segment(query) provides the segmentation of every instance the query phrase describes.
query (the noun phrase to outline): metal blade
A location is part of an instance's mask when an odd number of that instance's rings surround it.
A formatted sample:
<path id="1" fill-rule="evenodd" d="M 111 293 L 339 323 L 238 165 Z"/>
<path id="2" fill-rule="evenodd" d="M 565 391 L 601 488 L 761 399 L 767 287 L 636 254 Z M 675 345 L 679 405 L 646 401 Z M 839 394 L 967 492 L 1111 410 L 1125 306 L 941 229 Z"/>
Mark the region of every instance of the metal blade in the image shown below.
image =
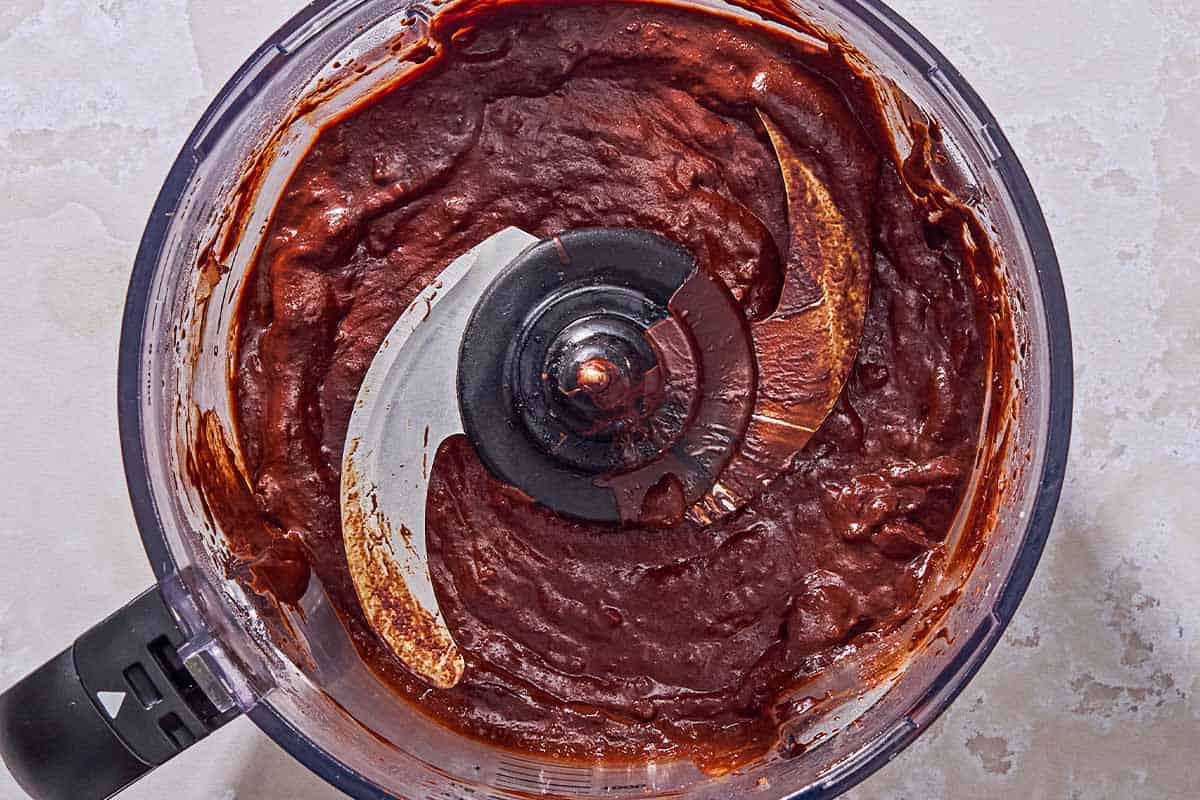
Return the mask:
<path id="1" fill-rule="evenodd" d="M 762 491 L 791 464 L 832 410 L 854 365 L 862 333 L 870 291 L 870 250 L 856 241 L 854 232 L 821 179 L 806 163 L 776 122 L 760 110 L 758 114 L 779 160 L 787 198 L 790 233 L 784 283 L 778 307 L 769 317 L 750 325 L 758 373 L 754 410 L 740 445 L 708 493 L 688 513 L 694 521 L 705 525 L 739 508 Z"/>
<path id="2" fill-rule="evenodd" d="M 436 687 L 451 688 L 461 679 L 465 663 L 441 614 L 428 569 L 425 528 L 426 500 L 432 463 L 442 441 L 464 431 L 457 394 L 459 351 L 463 333 L 478 300 L 501 270 L 538 239 L 518 229 L 508 227 L 457 259 L 403 312 L 377 352 L 360 389 L 348 429 L 343 458 L 341 501 L 344 545 L 357 593 L 369 623 L 412 673 Z"/>

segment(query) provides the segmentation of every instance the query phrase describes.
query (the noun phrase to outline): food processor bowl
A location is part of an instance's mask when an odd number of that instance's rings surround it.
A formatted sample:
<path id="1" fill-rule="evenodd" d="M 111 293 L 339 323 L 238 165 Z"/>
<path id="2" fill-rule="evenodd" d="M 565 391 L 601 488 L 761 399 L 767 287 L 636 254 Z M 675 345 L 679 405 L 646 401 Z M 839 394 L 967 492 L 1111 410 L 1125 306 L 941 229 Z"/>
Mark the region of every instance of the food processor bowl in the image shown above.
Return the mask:
<path id="1" fill-rule="evenodd" d="M 192 133 L 164 183 L 143 237 L 130 284 L 120 348 L 119 411 L 126 471 L 137 522 L 159 585 L 0 698 L 4 756 L 25 789 L 38 798 L 104 798 L 242 712 L 307 767 L 355 798 L 729 798 L 829 798 L 858 783 L 900 752 L 950 704 L 998 641 L 1032 577 L 1047 537 L 1064 476 L 1072 402 L 1070 330 L 1058 265 L 1042 214 L 1026 175 L 995 120 L 957 71 L 919 33 L 878 0 L 799 0 L 764 4 L 777 25 L 792 15 L 845 40 L 900 91 L 890 106 L 901 153 L 911 143 L 905 121 L 918 111 L 898 99 L 904 95 L 939 124 L 948 160 L 938 178 L 975 210 L 997 249 L 1017 355 L 1002 409 L 992 409 L 1004 423 L 981 444 L 987 453 L 969 491 L 994 497 L 985 537 L 964 537 L 960 546 L 980 548 L 930 586 L 927 607 L 942 610 L 893 635 L 908 652 L 901 665 L 863 691 L 853 658 L 802 690 L 816 709 L 796 740 L 759 761 L 718 776 L 681 760 L 630 764 L 566 762 L 513 752 L 450 732 L 398 697 L 364 665 L 316 580 L 294 609 L 269 609 L 226 575 L 223 535 L 197 486 L 193 443 L 204 436 L 239 469 L 230 391 L 236 303 L 267 221 L 286 180 L 322 124 L 412 66 L 437 5 L 403 0 L 330 0 L 311 4 L 260 47 L 217 97 Z M 700 1 L 677 3 L 753 17 L 754 12 L 729 3 Z M 45 753 L 53 737 L 74 737 L 78 746 Z"/>

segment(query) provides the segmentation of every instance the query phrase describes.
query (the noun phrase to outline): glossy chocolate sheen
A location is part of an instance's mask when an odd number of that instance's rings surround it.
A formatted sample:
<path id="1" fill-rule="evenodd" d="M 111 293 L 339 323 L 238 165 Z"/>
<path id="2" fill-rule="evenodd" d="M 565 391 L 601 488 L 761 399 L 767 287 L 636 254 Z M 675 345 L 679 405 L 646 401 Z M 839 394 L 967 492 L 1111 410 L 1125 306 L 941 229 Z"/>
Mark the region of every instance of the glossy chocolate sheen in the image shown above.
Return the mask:
<path id="1" fill-rule="evenodd" d="M 819 48 L 745 21 L 662 5 L 490 3 L 437 18 L 427 59 L 408 79 L 324 129 L 283 193 L 241 300 L 234 390 L 241 450 L 253 485 L 248 493 L 217 487 L 207 499 L 230 539 L 230 573 L 286 604 L 300 596 L 307 568 L 322 582 L 366 662 L 400 694 L 451 729 L 516 749 L 576 758 L 644 759 L 688 757 L 713 770 L 762 755 L 779 739 L 788 693 L 848 653 L 878 646 L 916 609 L 923 585 L 944 563 L 943 544 L 961 502 L 980 438 L 995 267 L 945 193 L 932 190 L 928 147 L 897 164 L 874 90 L 850 68 L 839 47 Z M 560 519 L 492 479 L 464 438 L 449 440 L 434 462 L 427 518 L 431 569 L 440 603 L 468 667 L 455 689 L 435 692 L 408 674 L 373 633 L 360 610 L 343 552 L 338 480 L 345 433 L 359 386 L 380 342 L 403 309 L 455 257 L 507 225 L 547 238 L 580 227 L 629 225 L 663 235 L 687 247 L 703 269 L 725 282 L 750 321 L 764 319 L 779 303 L 790 232 L 783 176 L 760 109 L 833 198 L 856 253 L 871 265 L 869 304 L 857 362 L 831 415 L 788 470 L 746 508 L 707 527 L 657 513 L 646 527 L 589 525 Z M 757 376 L 786 392 L 788 373 Z M 214 446 L 207 457 L 223 464 L 230 455 Z"/>

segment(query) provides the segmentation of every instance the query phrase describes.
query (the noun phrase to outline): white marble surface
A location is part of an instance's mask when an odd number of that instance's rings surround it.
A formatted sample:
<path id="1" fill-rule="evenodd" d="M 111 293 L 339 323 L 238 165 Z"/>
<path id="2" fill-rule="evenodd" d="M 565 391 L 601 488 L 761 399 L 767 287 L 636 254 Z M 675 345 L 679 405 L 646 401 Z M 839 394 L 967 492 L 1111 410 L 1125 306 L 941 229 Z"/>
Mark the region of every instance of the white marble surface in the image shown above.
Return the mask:
<path id="1" fill-rule="evenodd" d="M 1200 529 L 1190 508 L 1199 488 L 1200 287 L 1200 5 L 1194 0 L 895 0 L 894 5 L 946 51 L 1000 117 L 1032 175 L 1056 238 L 1072 309 L 1076 342 L 1078 398 L 1071 467 L 1055 531 L 1030 592 L 1004 642 L 961 698 L 930 733 L 852 795 L 856 800 L 978 797 L 1081 798 L 1195 798 L 1199 793 L 1200 676 Z M 161 179 L 196 118 L 241 58 L 302 3 L 298 0 L 2 0 L 0 14 L 0 291 L 0 374 L 6 377 L 0 431 L 0 686 L 14 681 L 152 580 L 132 523 L 121 472 L 115 413 L 115 358 L 125 282 L 142 227 Z M 133 800 L 330 800 L 337 796 L 242 719 L 122 795 Z M 0 798 L 21 797 L 11 779 L 0 773 Z"/>

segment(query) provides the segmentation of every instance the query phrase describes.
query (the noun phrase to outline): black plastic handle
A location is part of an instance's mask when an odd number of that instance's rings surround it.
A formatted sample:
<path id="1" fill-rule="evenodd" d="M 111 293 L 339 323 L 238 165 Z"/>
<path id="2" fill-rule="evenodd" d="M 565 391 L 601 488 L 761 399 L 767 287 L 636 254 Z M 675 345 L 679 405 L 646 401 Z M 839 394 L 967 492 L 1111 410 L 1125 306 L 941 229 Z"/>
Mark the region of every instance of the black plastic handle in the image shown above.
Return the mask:
<path id="1" fill-rule="evenodd" d="M 73 645 L 0 695 L 0 755 L 21 788 L 35 800 L 105 800 L 239 715 L 236 708 L 223 712 L 214 705 L 184 665 L 178 653 L 186 638 L 156 586 L 78 638 Z"/>

